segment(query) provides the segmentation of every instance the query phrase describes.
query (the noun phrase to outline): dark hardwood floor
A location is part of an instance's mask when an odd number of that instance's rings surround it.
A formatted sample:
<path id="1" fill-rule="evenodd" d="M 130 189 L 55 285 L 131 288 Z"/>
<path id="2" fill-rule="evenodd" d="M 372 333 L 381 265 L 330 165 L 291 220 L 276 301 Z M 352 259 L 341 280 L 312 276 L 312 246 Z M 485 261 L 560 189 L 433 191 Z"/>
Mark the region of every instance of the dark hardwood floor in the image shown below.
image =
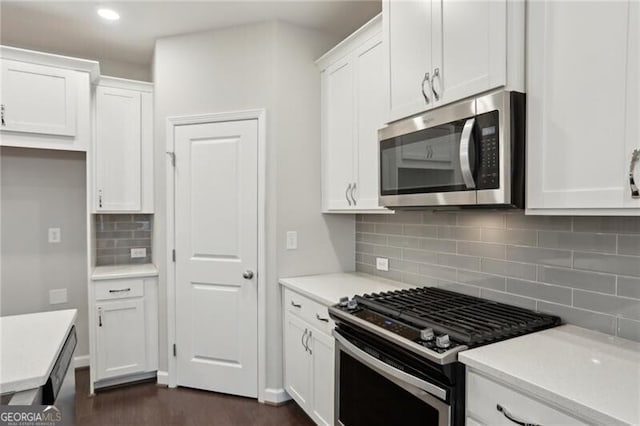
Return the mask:
<path id="1" fill-rule="evenodd" d="M 277 407 L 261 404 L 252 399 L 184 388 L 169 389 L 152 382 L 141 383 L 97 392 L 94 397 L 88 397 L 89 381 L 89 369 L 76 370 L 76 426 L 145 425 L 161 425 L 228 426 L 260 425 L 269 426 L 299 426 L 314 425 L 313 421 L 293 402 Z"/>

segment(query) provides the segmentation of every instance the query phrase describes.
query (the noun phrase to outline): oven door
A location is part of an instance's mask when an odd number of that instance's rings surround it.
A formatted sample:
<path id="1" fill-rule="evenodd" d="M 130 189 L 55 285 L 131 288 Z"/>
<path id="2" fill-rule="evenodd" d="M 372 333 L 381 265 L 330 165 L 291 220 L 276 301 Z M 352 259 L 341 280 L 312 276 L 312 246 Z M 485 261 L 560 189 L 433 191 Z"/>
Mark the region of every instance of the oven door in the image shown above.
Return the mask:
<path id="1" fill-rule="evenodd" d="M 338 332 L 334 331 L 336 342 L 336 361 L 335 424 L 345 426 L 386 426 L 390 425 L 417 426 L 451 426 L 451 407 L 446 401 L 449 391 L 437 385 L 418 378 L 390 365 L 355 345 Z"/>
<path id="2" fill-rule="evenodd" d="M 475 117 L 476 113 L 475 100 L 472 99 L 438 109 L 419 116 L 394 123 L 379 131 L 380 163 L 380 204 L 389 207 L 408 207 L 454 205 L 477 205 L 476 182 Z"/>

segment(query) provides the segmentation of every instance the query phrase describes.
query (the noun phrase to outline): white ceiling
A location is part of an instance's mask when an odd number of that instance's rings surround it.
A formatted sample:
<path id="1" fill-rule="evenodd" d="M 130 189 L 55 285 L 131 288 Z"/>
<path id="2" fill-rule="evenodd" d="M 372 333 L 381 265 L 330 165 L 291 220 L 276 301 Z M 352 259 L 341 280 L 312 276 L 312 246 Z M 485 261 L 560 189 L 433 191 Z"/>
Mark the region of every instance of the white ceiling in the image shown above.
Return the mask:
<path id="1" fill-rule="evenodd" d="M 338 40 L 352 32 L 380 11 L 381 7 L 380 0 L 356 0 L 238 1 L 132 1 L 104 2 L 82 1 L 2 1 L 0 3 L 0 43 L 8 45 L 94 59 L 101 59 L 124 62 L 149 67 L 153 53 L 154 43 L 157 38 L 267 20 L 278 19 L 333 34 Z M 116 9 L 121 15 L 121 20 L 113 22 L 105 21 L 95 13 L 99 5 Z"/>

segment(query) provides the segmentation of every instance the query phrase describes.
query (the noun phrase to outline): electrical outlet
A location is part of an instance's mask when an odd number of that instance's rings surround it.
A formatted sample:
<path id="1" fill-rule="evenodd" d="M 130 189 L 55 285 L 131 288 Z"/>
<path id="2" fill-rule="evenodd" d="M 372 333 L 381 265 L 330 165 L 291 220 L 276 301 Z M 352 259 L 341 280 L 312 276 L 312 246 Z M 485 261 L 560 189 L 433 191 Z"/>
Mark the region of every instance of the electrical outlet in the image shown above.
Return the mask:
<path id="1" fill-rule="evenodd" d="M 142 258 L 146 257 L 146 248 L 131 248 L 130 250 L 130 254 L 131 258 Z"/>
<path id="2" fill-rule="evenodd" d="M 62 304 L 67 303 L 67 290 L 68 289 L 65 288 L 61 289 L 54 289 L 49 291 L 49 303 L 53 305 L 54 304 Z"/>
<path id="3" fill-rule="evenodd" d="M 288 231 L 286 234 L 286 249 L 289 250 L 293 250 L 297 249 L 297 232 L 295 231 Z"/>
<path id="4" fill-rule="evenodd" d="M 61 229 L 59 228 L 49 228 L 48 231 L 48 242 L 51 243 L 60 243 L 61 241 Z"/>
<path id="5" fill-rule="evenodd" d="M 387 271 L 389 270 L 388 259 L 389 258 L 376 258 L 376 269 L 382 271 Z"/>

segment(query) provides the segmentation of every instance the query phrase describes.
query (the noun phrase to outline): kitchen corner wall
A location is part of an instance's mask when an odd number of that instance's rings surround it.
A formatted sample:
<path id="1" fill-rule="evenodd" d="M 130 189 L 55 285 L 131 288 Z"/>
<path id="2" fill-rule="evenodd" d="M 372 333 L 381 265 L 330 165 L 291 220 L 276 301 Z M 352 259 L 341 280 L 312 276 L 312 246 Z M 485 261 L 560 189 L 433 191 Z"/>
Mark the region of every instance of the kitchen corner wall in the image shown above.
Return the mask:
<path id="1" fill-rule="evenodd" d="M 166 227 L 166 118 L 172 116 L 235 111 L 266 108 L 267 177 L 266 182 L 266 221 L 267 265 L 259 272 L 267 277 L 266 302 L 267 310 L 266 327 L 267 358 L 266 362 L 267 388 L 282 389 L 282 325 L 278 277 L 350 270 L 355 268 L 353 247 L 355 221 L 353 216 L 321 215 L 320 146 L 320 77 L 314 61 L 338 41 L 319 32 L 282 22 L 271 21 L 225 29 L 164 38 L 157 41 L 154 57 L 156 155 L 155 159 L 156 205 L 154 220 L 154 262 L 159 266 L 160 324 L 160 370 L 167 370 L 167 315 L 165 254 L 167 249 L 164 231 Z M 286 231 L 298 231 L 298 250 L 285 251 Z"/>
<path id="2" fill-rule="evenodd" d="M 460 292 L 558 315 L 566 322 L 640 342 L 640 217 L 570 217 L 526 216 L 521 212 L 502 212 L 492 211 L 460 212 L 400 211 L 393 215 L 358 215 L 356 226 L 356 270 L 416 285 L 441 286 Z M 377 257 L 389 257 L 389 272 L 377 271 L 375 265 Z"/>
<path id="3" fill-rule="evenodd" d="M 77 327 L 78 341 L 76 356 L 88 356 L 87 267 L 86 171 L 85 153 L 78 152 L 2 147 L 0 151 L 1 232 L 0 315 L 11 315 L 72 308 L 78 309 Z M 49 290 L 67 288 L 68 303 L 49 305 Z M 61 228 L 61 243 L 48 243 L 48 228 Z"/>

